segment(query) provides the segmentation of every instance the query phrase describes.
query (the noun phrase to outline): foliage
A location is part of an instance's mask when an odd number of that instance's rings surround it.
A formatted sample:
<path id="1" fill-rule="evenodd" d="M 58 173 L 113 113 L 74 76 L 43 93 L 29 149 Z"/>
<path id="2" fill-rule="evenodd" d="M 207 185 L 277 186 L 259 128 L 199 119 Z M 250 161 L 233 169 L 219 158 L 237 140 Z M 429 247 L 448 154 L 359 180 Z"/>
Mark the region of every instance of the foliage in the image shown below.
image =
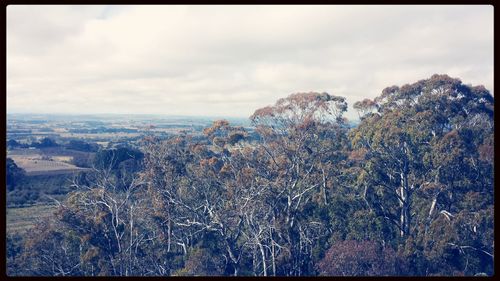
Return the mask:
<path id="1" fill-rule="evenodd" d="M 328 250 L 324 258 L 318 262 L 318 267 L 320 271 L 320 275 L 337 276 L 387 276 L 396 274 L 396 254 L 393 249 L 379 245 L 376 242 L 368 240 L 360 241 L 350 240 L 339 241 Z"/>
<path id="2" fill-rule="evenodd" d="M 493 168 L 491 158 L 493 123 L 493 97 L 481 86 L 472 87 L 445 75 L 435 75 L 428 79 L 399 87 L 395 86 L 386 88 L 373 102 L 378 112 L 365 114 L 360 125 L 350 133 L 355 151 L 363 151 L 362 172 L 358 178 L 358 184 L 364 187 L 363 196 L 371 209 L 379 216 L 398 229 L 401 237 L 401 248 L 410 237 L 414 242 L 413 251 L 421 251 L 426 261 L 413 270 L 427 274 L 471 274 L 486 271 L 491 261 L 471 270 L 470 263 L 478 264 L 486 257 L 471 256 L 471 251 L 463 251 L 464 247 L 488 254 L 494 250 L 489 242 L 483 244 L 469 241 L 474 235 L 467 235 L 459 240 L 452 240 L 459 227 L 458 221 L 464 213 L 485 211 L 493 205 Z M 483 217 L 468 218 L 467 224 L 476 225 Z"/>
<path id="3" fill-rule="evenodd" d="M 101 150 L 95 155 L 94 162 L 94 166 L 98 169 L 105 170 L 103 169 L 111 170 L 115 170 L 119 169 L 119 165 L 124 161 L 131 159 L 134 159 L 135 161 L 139 161 L 143 158 L 143 153 L 137 150 L 129 148 L 123 147 L 113 149 L 107 149 Z"/>
<path id="4" fill-rule="evenodd" d="M 79 151 L 88 152 L 97 152 L 99 149 L 99 145 L 95 143 L 90 143 L 80 140 L 70 140 L 68 144 L 67 143 L 66 148 Z"/>
<path id="5" fill-rule="evenodd" d="M 25 176 L 25 171 L 21 168 L 19 168 L 11 158 L 7 158 L 6 161 L 6 186 L 8 191 L 12 191 L 18 184 L 18 182 L 22 180 Z"/>
<path id="6" fill-rule="evenodd" d="M 70 174 L 58 174 L 54 175 L 24 176 L 17 181 L 15 187 L 7 193 L 7 206 L 16 205 L 28 205 L 40 202 L 52 202 L 51 197 L 59 197 L 70 192 L 71 181 L 72 179 Z"/>
<path id="7" fill-rule="evenodd" d="M 46 137 L 39 142 L 32 142 L 31 146 L 35 147 L 36 148 L 43 148 L 56 147 L 60 145 L 54 140 L 50 138 Z"/>

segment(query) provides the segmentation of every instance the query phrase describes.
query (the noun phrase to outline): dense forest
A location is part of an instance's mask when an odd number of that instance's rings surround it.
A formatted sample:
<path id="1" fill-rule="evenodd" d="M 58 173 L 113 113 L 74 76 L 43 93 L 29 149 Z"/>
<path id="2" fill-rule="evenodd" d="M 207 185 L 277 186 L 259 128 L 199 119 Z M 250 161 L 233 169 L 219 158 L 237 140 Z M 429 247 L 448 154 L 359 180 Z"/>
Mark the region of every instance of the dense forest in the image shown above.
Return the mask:
<path id="1" fill-rule="evenodd" d="M 224 275 L 229 276 L 309 276 L 408 275 L 412 276 L 459 275 L 493 275 L 494 229 L 494 171 L 494 97 L 482 86 L 470 86 L 446 75 L 435 75 L 415 83 L 385 88 L 377 98 L 358 101 L 353 105 L 360 117 L 360 124 L 351 129 L 344 115 L 348 107 L 346 98 L 325 93 L 298 93 L 279 100 L 273 105 L 259 109 L 250 117 L 256 133 L 251 139 L 245 129 L 219 119 L 203 131 L 205 138 L 194 138 L 186 133 L 162 140 L 150 134 L 143 139 L 141 151 L 124 155 L 114 150 L 99 154 L 99 163 L 92 172 L 83 173 L 74 181 L 73 190 L 59 206 L 54 216 L 40 223 L 25 237 L 7 237 L 7 263 L 9 275 L 112 276 Z"/>

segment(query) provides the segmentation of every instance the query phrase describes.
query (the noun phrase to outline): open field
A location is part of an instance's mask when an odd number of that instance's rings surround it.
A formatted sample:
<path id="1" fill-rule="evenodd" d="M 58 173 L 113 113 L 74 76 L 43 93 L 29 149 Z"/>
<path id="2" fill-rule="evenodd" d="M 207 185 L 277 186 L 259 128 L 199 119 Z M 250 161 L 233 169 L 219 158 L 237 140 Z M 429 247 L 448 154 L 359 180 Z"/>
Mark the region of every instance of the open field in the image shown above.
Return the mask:
<path id="1" fill-rule="evenodd" d="M 68 174 L 85 171 L 92 170 L 89 168 L 81 168 L 77 167 L 75 168 L 66 169 L 48 170 L 43 170 L 27 172 L 26 174 L 29 176 L 47 175 L 48 176 L 53 175 Z"/>
<path id="2" fill-rule="evenodd" d="M 19 233 L 23 233 L 27 231 L 33 227 L 38 220 L 46 218 L 52 216 L 53 212 L 57 209 L 57 205 L 42 204 L 44 205 L 37 205 L 28 207 L 12 208 L 7 208 L 6 211 L 7 222 L 7 226 L 6 230 L 7 234 Z"/>
<path id="3" fill-rule="evenodd" d="M 17 165 L 25 170 L 28 176 L 32 175 L 49 174 L 54 174 L 67 173 L 84 170 L 84 169 L 68 163 L 60 161 L 56 161 L 55 159 L 60 159 L 67 160 L 72 157 L 62 157 L 48 158 L 49 159 L 53 159 L 55 160 L 50 160 L 42 159 L 42 155 L 34 154 L 32 155 L 10 155 Z"/>
<path id="4" fill-rule="evenodd" d="M 55 161 L 70 163 L 72 161 L 73 157 L 69 156 L 52 156 L 51 159 Z"/>
<path id="5" fill-rule="evenodd" d="M 72 156 L 64 155 L 48 155 L 39 150 L 22 149 L 19 149 L 15 150 L 9 151 L 9 157 L 13 159 L 15 158 L 20 160 L 21 159 L 37 159 L 44 160 L 43 158 L 55 161 L 61 162 L 65 162 L 69 163 L 71 162 L 73 158 Z"/>

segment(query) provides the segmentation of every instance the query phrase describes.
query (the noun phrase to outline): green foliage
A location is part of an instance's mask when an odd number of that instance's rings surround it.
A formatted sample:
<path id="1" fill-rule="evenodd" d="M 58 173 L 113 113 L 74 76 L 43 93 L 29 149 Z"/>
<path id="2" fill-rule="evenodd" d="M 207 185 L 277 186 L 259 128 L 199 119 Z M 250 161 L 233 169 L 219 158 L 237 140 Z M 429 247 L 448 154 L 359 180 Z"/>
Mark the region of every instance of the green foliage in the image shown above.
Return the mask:
<path id="1" fill-rule="evenodd" d="M 58 197 L 68 193 L 72 189 L 70 188 L 72 176 L 67 174 L 46 175 L 25 176 L 16 182 L 16 186 L 7 193 L 7 206 L 16 205 L 28 205 L 40 202 L 45 202 L 52 201 L 51 199 L 45 196 L 46 195 Z"/>
<path id="2" fill-rule="evenodd" d="M 224 271 L 224 263 L 220 255 L 216 255 L 209 250 L 205 248 L 193 248 L 188 254 L 186 260 L 184 268 L 177 271 L 174 275 L 185 276 L 219 276 L 223 275 Z"/>
<path id="3" fill-rule="evenodd" d="M 104 169 L 117 170 L 122 162 L 126 160 L 133 159 L 140 162 L 143 157 L 143 153 L 137 150 L 123 147 L 119 147 L 121 148 L 100 150 L 95 156 L 94 161 L 94 166 L 98 169 Z"/>
<path id="4" fill-rule="evenodd" d="M 99 149 L 99 145 L 95 143 L 90 143 L 80 140 L 70 140 L 68 144 L 67 143 L 66 148 L 78 151 L 89 152 L 97 152 Z"/>
<path id="5" fill-rule="evenodd" d="M 21 168 L 19 168 L 11 158 L 7 158 L 6 161 L 6 183 L 7 191 L 11 191 L 14 190 L 19 183 L 25 176 L 25 171 Z"/>
<path id="6" fill-rule="evenodd" d="M 375 213 L 400 230 L 400 246 L 405 260 L 414 260 L 408 263 L 406 271 L 418 275 L 472 275 L 482 272 L 492 273 L 490 269 L 492 260 L 485 262 L 485 256 L 492 252 L 491 244 L 470 240 L 475 234 L 468 233 L 459 238 L 462 215 L 471 212 L 480 213 L 493 205 L 492 181 L 493 175 L 491 159 L 493 123 L 493 97 L 482 87 L 472 87 L 445 75 L 434 75 L 429 79 L 401 87 L 388 87 L 374 100 L 378 112 L 364 116 L 361 123 L 350 134 L 354 149 L 363 150 L 365 160 L 361 167 L 365 171 L 358 179 L 358 184 L 366 188 L 363 196 Z M 486 228 L 481 231 L 491 234 Z M 483 262 L 486 266 L 476 266 Z M 479 258 L 478 251 L 484 255 Z"/>
<path id="7" fill-rule="evenodd" d="M 6 144 L 7 144 L 7 147 L 11 149 L 14 148 L 27 148 L 28 146 L 29 145 L 25 144 L 19 142 L 14 139 L 9 139 Z"/>
<path id="8" fill-rule="evenodd" d="M 23 272 L 22 263 L 21 257 L 23 252 L 23 237 L 18 234 L 7 234 L 6 239 L 6 247 L 7 245 L 6 253 L 7 275 L 11 276 L 18 275 Z"/>
<path id="9" fill-rule="evenodd" d="M 362 241 L 350 240 L 336 242 L 327 252 L 324 258 L 318 262 L 318 267 L 320 275 L 335 276 L 384 276 L 396 274 L 396 258 L 394 250 L 389 247 L 385 247 L 369 240 Z"/>
<path id="10" fill-rule="evenodd" d="M 50 138 L 46 137 L 39 142 L 32 142 L 31 146 L 38 148 L 43 148 L 56 147 L 60 145 L 54 140 Z"/>

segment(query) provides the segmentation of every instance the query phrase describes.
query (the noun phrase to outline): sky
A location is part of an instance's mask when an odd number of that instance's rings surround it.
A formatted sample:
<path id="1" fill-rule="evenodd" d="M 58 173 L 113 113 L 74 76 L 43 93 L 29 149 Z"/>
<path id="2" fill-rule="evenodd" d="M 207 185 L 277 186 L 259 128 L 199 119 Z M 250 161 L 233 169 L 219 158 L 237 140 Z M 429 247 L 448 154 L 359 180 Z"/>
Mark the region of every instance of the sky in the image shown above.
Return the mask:
<path id="1" fill-rule="evenodd" d="M 8 5 L 7 10 L 7 113 L 89 113 L 152 114 L 248 117 L 257 109 L 272 104 L 278 99 L 297 92 L 323 92 L 346 97 L 350 105 L 359 100 L 377 97 L 385 87 L 413 83 L 437 73 L 459 78 L 466 84 L 483 85 L 493 93 L 493 6 L 387 6 L 188 6 L 184 5 L 174 6 L 36 6 Z M 351 108 L 345 116 L 352 119 L 357 115 Z"/>

